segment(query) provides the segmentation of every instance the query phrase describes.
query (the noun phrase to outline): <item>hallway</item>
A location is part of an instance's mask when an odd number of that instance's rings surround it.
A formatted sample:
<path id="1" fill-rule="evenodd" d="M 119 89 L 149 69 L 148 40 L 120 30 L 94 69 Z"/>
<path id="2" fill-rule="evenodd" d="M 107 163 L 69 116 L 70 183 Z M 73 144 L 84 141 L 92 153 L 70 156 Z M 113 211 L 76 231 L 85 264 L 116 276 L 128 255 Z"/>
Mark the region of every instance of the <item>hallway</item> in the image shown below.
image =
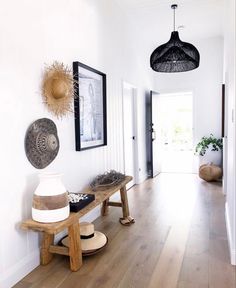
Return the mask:
<path id="1" fill-rule="evenodd" d="M 235 288 L 236 282 L 236 268 L 230 265 L 224 214 L 224 198 L 220 183 L 209 183 L 201 181 L 196 174 L 163 174 L 155 178 L 147 180 L 142 184 L 134 187 L 128 192 L 131 214 L 136 220 L 136 224 L 129 227 L 121 226 L 118 221 L 120 210 L 110 208 L 110 215 L 106 217 L 99 217 L 95 222 L 96 229 L 106 233 L 109 239 L 109 243 L 106 249 L 99 254 L 84 259 L 84 264 L 78 272 L 70 273 L 68 259 L 64 257 L 57 257 L 47 266 L 37 268 L 16 285 L 15 288 L 65 288 L 69 287 L 78 288 L 109 288 L 113 287 L 126 288 L 208 288 Z"/>

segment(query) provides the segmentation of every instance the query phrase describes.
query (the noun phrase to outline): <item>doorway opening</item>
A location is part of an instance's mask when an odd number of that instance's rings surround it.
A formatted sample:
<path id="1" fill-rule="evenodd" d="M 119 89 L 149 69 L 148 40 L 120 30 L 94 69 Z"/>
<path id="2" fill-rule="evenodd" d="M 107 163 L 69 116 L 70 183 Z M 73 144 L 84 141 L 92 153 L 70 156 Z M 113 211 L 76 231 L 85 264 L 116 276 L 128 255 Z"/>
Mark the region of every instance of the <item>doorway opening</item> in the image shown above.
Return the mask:
<path id="1" fill-rule="evenodd" d="M 134 184 L 138 183 L 138 164 L 137 141 L 137 124 L 136 126 L 137 121 L 136 102 L 137 88 L 134 86 L 126 82 L 123 82 L 123 123 L 124 159 L 124 170 L 125 174 L 133 177 L 132 181 L 128 183 L 128 188 L 132 187 Z"/>
<path id="2" fill-rule="evenodd" d="M 193 92 L 179 92 L 181 93 L 159 94 L 158 109 L 157 107 L 158 114 L 159 132 L 158 130 L 159 144 L 161 147 L 161 172 L 172 173 L 194 173 L 195 168 L 193 145 Z"/>

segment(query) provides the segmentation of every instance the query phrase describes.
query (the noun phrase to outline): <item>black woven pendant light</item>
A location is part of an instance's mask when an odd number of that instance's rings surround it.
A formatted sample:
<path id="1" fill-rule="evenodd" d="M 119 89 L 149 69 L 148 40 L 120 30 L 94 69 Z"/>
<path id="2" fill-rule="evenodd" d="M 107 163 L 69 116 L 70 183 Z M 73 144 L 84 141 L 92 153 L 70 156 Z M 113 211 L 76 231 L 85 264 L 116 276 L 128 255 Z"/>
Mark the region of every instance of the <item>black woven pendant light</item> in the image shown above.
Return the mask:
<path id="1" fill-rule="evenodd" d="M 164 72 L 168 73 L 189 71 L 195 69 L 199 66 L 200 59 L 200 55 L 196 47 L 189 43 L 183 42 L 180 40 L 179 35 L 177 31 L 175 31 L 175 11 L 177 8 L 177 3 L 170 6 L 174 11 L 174 30 L 171 34 L 170 40 L 166 43 L 156 48 L 153 52 L 150 58 L 150 64 L 152 69 L 157 72 Z"/>

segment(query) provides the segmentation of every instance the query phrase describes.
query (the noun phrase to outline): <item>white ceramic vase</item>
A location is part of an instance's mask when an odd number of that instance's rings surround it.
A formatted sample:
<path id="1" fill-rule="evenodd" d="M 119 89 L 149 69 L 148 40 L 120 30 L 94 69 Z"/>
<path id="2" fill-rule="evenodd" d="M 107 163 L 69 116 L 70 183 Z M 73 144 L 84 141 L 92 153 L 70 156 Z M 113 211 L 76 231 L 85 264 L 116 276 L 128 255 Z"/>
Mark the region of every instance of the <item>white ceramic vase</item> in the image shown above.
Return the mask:
<path id="1" fill-rule="evenodd" d="M 61 180 L 62 174 L 39 174 L 39 179 L 40 181 L 34 193 L 32 209 L 32 217 L 34 221 L 45 223 L 49 223 L 61 221 L 65 219 L 69 216 L 70 208 L 69 210 L 68 194 L 64 185 Z"/>

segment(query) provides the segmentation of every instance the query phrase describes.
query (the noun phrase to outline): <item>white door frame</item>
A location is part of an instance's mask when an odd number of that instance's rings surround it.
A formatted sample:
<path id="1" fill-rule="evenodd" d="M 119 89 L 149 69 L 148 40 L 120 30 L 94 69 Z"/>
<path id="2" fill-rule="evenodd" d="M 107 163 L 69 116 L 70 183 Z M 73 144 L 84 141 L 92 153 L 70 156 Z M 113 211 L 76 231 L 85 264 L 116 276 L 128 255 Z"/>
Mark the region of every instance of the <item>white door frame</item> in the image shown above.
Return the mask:
<path id="1" fill-rule="evenodd" d="M 138 184 L 139 182 L 139 168 L 138 149 L 138 145 L 137 126 L 137 87 L 125 81 L 122 81 L 122 118 L 123 138 L 123 169 L 125 173 L 125 148 L 124 150 L 125 145 L 124 121 L 124 88 L 131 88 L 133 91 L 133 129 L 134 135 L 133 135 L 135 138 L 133 142 L 134 148 L 134 180 L 133 178 L 134 184 Z"/>

